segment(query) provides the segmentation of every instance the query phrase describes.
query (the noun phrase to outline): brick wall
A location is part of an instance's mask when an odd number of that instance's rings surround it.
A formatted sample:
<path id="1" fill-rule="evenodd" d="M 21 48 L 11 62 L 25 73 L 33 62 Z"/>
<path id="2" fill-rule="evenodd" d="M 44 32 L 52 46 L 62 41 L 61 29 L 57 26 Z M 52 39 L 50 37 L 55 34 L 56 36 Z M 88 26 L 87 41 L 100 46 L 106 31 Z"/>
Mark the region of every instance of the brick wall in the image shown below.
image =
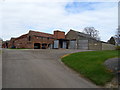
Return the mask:
<path id="1" fill-rule="evenodd" d="M 54 37 L 57 39 L 65 39 L 65 32 L 61 31 L 57 31 L 59 30 L 55 31 L 54 32 Z"/>
<path id="2" fill-rule="evenodd" d="M 12 48 L 14 46 L 17 48 L 34 48 L 34 44 L 37 43 L 41 44 L 40 45 L 40 48 L 42 48 L 42 45 L 45 44 L 46 46 L 44 47 L 48 48 L 48 47 L 51 43 L 52 45 L 55 39 L 53 34 L 50 34 L 41 32 L 33 31 L 29 31 L 29 33 L 27 34 L 25 34 L 17 38 L 11 38 L 11 39 L 8 45 L 8 48 Z"/>

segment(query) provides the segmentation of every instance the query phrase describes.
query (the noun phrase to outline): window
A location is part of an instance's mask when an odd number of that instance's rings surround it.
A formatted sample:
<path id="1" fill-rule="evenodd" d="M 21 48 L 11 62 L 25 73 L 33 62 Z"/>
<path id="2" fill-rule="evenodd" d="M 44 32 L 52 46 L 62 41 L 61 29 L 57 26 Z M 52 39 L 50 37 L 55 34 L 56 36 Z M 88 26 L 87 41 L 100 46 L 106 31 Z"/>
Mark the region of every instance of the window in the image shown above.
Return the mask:
<path id="1" fill-rule="evenodd" d="M 29 35 L 28 40 L 31 41 L 31 36 L 30 37 Z"/>
<path id="2" fill-rule="evenodd" d="M 47 37 L 48 40 L 51 38 Z"/>

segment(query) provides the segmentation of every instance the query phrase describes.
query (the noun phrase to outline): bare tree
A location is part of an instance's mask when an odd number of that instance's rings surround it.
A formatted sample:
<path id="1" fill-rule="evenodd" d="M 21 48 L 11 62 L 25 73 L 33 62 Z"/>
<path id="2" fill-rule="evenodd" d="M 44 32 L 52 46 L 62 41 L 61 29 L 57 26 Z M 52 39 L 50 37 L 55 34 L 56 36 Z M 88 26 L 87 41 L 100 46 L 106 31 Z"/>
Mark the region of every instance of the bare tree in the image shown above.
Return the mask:
<path id="1" fill-rule="evenodd" d="M 83 31 L 85 34 L 89 34 L 89 35 L 97 40 L 100 40 L 99 33 L 100 32 L 93 27 L 85 27 Z"/>

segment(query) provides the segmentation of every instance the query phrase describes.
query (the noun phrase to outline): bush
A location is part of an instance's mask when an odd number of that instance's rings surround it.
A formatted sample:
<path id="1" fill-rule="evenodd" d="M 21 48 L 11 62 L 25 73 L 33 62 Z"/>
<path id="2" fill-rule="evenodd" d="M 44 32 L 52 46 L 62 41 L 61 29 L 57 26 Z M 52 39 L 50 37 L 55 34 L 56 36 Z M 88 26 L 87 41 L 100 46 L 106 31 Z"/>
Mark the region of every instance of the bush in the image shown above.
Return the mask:
<path id="1" fill-rule="evenodd" d="M 117 45 L 116 50 L 120 50 L 120 46 L 118 46 Z"/>

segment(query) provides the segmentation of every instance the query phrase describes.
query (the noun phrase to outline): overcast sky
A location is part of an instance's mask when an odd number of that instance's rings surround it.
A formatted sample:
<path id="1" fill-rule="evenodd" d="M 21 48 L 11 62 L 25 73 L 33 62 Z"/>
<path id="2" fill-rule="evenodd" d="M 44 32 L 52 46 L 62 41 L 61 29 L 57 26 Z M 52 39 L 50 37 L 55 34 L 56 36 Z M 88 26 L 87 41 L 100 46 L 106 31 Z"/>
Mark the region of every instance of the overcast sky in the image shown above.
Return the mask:
<path id="1" fill-rule="evenodd" d="M 25 1 L 19 2 L 17 2 L 13 0 L 10 3 L 10 0 L 5 0 L 0 2 L 0 27 L 2 32 L 0 32 L 0 37 L 4 38 L 2 39 L 4 40 L 8 40 L 12 37 L 17 37 L 21 35 L 29 32 L 29 30 L 33 30 L 43 32 L 49 33 L 53 33 L 54 30 L 61 30 L 66 32 L 66 33 L 71 29 L 73 29 L 81 32 L 82 30 L 83 32 L 84 27 L 95 27 L 95 29 L 99 30 L 100 36 L 102 41 L 107 41 L 110 37 L 115 35 L 116 30 L 118 26 L 118 3 L 116 2 L 89 2 L 83 2 L 72 0 L 65 0 L 60 2 L 56 1 L 52 2 L 46 1 L 48 2 L 36 2 L 36 0 L 31 0 L 28 2 L 23 2 Z"/>

